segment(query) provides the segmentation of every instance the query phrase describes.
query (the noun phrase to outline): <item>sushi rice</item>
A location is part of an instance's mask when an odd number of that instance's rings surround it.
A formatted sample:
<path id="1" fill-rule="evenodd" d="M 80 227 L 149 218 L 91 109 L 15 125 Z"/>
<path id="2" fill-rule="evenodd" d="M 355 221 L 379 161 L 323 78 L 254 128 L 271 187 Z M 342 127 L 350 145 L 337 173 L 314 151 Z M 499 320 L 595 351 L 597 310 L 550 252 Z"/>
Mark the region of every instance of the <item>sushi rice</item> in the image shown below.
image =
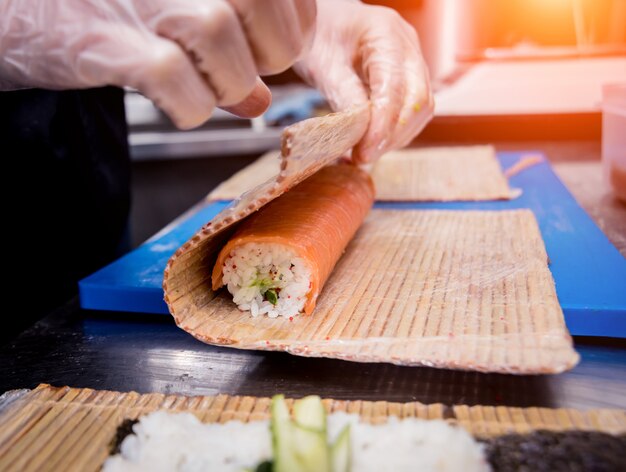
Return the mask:
<path id="1" fill-rule="evenodd" d="M 292 249 L 284 245 L 273 243 L 248 243 L 233 249 L 224 263 L 223 269 L 223 282 L 233 296 L 233 300 L 240 310 L 249 311 L 253 316 L 266 315 L 271 318 L 281 316 L 290 317 L 302 312 L 305 304 L 310 286 L 311 269 L 302 258 L 297 257 Z"/>
<path id="2" fill-rule="evenodd" d="M 232 421 L 222 424 L 203 424 L 190 413 L 171 413 L 159 411 L 145 416 L 133 427 L 134 433 L 125 438 L 120 447 L 121 453 L 107 459 L 102 469 L 107 472 L 151 470 L 155 472 L 164 471 L 205 472 L 210 471 L 239 472 L 271 458 L 272 451 L 269 421 L 258 421 L 247 423 Z M 391 416 L 386 423 L 375 425 L 360 422 L 358 415 L 342 413 L 335 413 L 328 416 L 329 437 L 332 442 L 347 423 L 351 423 L 352 472 L 409 471 L 458 471 L 469 472 L 490 470 L 484 455 L 483 446 L 477 442 L 463 429 L 439 420 L 399 419 Z"/>

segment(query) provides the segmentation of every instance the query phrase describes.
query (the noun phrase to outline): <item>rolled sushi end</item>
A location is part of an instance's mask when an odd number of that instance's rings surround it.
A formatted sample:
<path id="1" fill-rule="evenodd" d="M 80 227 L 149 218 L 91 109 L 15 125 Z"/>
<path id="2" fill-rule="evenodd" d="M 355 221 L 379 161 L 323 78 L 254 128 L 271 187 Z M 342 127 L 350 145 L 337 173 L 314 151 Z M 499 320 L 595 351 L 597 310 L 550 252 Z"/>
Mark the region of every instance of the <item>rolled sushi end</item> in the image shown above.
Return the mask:
<path id="1" fill-rule="evenodd" d="M 311 280 L 311 269 L 303 258 L 298 257 L 292 248 L 281 244 L 271 243 L 246 243 L 233 248 L 223 262 L 221 268 L 221 281 L 232 295 L 234 303 L 243 311 L 249 311 L 253 316 L 266 315 L 272 319 L 280 316 L 291 317 L 306 311 L 306 307 L 312 285 Z"/>

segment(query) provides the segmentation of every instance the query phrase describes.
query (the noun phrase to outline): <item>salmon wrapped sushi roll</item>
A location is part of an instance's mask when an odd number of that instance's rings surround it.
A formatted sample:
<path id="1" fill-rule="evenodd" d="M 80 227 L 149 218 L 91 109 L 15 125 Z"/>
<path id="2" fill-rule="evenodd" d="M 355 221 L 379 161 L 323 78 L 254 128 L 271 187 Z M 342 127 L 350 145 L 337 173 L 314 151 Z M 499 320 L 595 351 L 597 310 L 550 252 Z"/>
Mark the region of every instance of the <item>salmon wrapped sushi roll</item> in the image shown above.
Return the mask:
<path id="1" fill-rule="evenodd" d="M 311 314 L 315 307 L 317 299 L 332 270 L 369 211 L 374 201 L 374 186 L 369 174 L 353 165 L 342 163 L 324 168 L 245 219 L 218 255 L 212 274 L 212 286 L 214 291 L 225 285 L 239 309 L 250 312 L 254 316 L 266 314 L 270 317 L 293 316 L 299 313 Z"/>

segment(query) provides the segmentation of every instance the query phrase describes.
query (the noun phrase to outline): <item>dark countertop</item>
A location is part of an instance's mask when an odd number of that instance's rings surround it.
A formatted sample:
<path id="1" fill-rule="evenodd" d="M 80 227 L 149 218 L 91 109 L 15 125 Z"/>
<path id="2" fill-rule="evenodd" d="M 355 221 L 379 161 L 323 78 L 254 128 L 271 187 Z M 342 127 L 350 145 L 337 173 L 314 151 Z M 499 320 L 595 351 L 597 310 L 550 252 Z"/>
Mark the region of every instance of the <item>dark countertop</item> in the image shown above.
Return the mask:
<path id="1" fill-rule="evenodd" d="M 582 358 L 581 363 L 570 372 L 551 376 L 515 376 L 396 366 L 387 364 L 363 364 L 327 359 L 302 358 L 283 353 L 245 351 L 204 345 L 176 327 L 170 317 L 162 315 L 136 315 L 124 313 L 99 313 L 80 310 L 75 299 L 37 324 L 12 343 L 0 349 L 0 391 L 19 388 L 31 388 L 40 383 L 128 391 L 174 393 L 194 395 L 227 394 L 266 396 L 281 392 L 293 397 L 313 393 L 332 398 L 398 401 L 417 401 L 429 403 L 592 408 L 626 408 L 626 341 L 601 338 L 577 338 L 576 347 Z"/>
<path id="2" fill-rule="evenodd" d="M 31 388 L 40 383 L 128 391 L 174 393 L 195 395 L 220 393 L 265 396 L 280 392 L 293 396 L 313 394 L 342 399 L 360 399 L 432 403 L 591 408 L 603 407 L 626 408 L 626 339 L 590 338 L 575 338 L 576 348 L 581 355 L 581 363 L 570 372 L 551 376 L 516 376 L 394 366 L 386 364 L 362 364 L 326 359 L 302 358 L 283 353 L 245 351 L 204 345 L 176 327 L 169 316 L 84 311 L 79 309 L 77 301 L 73 300 L 32 327 L 10 343 L 0 347 L 0 391 L 19 388 Z M 497 144 L 499 150 L 531 149 L 544 151 L 567 186 L 613 243 L 625 254 L 626 225 L 626 206 L 612 199 L 602 184 L 598 143 L 526 143 Z"/>

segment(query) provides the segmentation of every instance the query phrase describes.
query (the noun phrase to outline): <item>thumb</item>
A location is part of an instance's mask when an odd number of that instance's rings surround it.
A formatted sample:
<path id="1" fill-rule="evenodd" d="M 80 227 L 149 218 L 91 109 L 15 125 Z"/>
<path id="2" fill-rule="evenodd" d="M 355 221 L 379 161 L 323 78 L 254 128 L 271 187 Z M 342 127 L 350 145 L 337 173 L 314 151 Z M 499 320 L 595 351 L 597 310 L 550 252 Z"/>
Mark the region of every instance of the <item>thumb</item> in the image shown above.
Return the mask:
<path id="1" fill-rule="evenodd" d="M 296 70 L 305 80 L 312 85 L 316 86 L 329 103 L 333 111 L 344 111 L 358 105 L 367 104 L 369 100 L 368 92 L 364 83 L 354 69 L 346 63 L 325 68 L 319 67 L 317 69 L 309 65 L 306 69 L 303 64 L 299 64 Z M 367 162 L 367 159 L 363 159 L 358 151 L 360 145 L 356 145 L 352 152 L 352 160 L 356 163 L 360 163 Z"/>
<path id="2" fill-rule="evenodd" d="M 270 106 L 272 98 L 269 88 L 265 85 L 261 79 L 257 77 L 256 83 L 251 93 L 242 101 L 238 104 L 221 108 L 242 118 L 252 118 L 257 117 L 264 113 Z"/>

